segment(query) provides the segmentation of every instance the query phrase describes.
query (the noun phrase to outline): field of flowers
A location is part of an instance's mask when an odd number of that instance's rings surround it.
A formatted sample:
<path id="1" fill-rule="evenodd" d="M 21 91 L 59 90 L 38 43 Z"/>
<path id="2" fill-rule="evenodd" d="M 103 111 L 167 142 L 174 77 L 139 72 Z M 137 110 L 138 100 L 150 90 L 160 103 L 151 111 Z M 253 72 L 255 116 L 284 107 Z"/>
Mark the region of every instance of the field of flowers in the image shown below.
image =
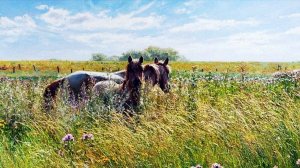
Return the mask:
<path id="1" fill-rule="evenodd" d="M 96 98 L 77 108 L 68 105 L 64 100 L 62 92 L 59 97 L 55 109 L 47 114 L 42 108 L 42 96 L 45 86 L 58 77 L 63 76 L 73 70 L 82 70 L 113 71 L 124 68 L 126 62 L 117 63 L 113 62 L 71 62 L 61 61 L 7 62 L 1 61 L 0 66 L 6 66 L 10 69 L 0 71 L 1 78 L 0 93 L 0 167 L 150 167 L 191 167 L 199 164 L 206 168 L 217 162 L 225 167 L 299 167 L 300 149 L 300 81 L 291 78 L 277 79 L 272 78 L 270 74 L 281 68 L 282 71 L 300 68 L 300 63 L 227 63 L 209 62 L 171 63 L 172 70 L 171 81 L 171 93 L 165 94 L 158 88 L 151 88 L 149 92 L 143 92 L 143 104 L 138 115 L 131 118 L 124 117 L 113 109 L 103 105 L 101 101 Z M 21 63 L 21 71 L 17 68 Z M 57 66 L 61 68 L 57 74 Z M 17 67 L 13 73 L 12 67 Z M 32 65 L 36 67 L 35 72 Z"/>

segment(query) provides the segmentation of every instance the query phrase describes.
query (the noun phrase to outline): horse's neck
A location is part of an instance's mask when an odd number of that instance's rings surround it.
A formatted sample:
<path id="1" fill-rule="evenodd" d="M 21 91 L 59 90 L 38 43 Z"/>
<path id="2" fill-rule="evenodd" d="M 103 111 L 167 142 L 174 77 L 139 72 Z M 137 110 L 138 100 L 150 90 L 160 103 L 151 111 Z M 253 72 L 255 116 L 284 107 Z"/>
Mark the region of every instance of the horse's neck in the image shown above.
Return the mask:
<path id="1" fill-rule="evenodd" d="M 128 81 L 124 81 L 120 88 L 120 93 L 122 93 L 124 95 L 129 95 L 131 97 L 135 95 L 140 95 L 140 88 L 133 88 L 130 86 L 129 85 L 129 81 L 127 80 Z"/>

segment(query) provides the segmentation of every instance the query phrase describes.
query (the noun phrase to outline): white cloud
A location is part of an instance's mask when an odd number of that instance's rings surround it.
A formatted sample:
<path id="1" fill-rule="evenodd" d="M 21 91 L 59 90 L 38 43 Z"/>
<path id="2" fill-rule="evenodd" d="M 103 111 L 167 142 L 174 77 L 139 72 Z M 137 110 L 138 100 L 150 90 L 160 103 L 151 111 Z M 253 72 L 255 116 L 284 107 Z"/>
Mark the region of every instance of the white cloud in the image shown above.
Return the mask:
<path id="1" fill-rule="evenodd" d="M 192 12 L 186 8 L 178 8 L 180 9 L 176 9 L 174 12 L 177 14 L 189 14 Z"/>
<path id="2" fill-rule="evenodd" d="M 297 38 L 293 38 L 293 36 L 278 32 L 262 31 L 260 32 L 249 32 L 237 33 L 225 36 L 218 38 L 214 38 L 203 40 L 198 40 L 174 45 L 177 50 L 184 55 L 193 60 L 216 61 L 300 61 L 300 42 Z"/>
<path id="3" fill-rule="evenodd" d="M 182 6 L 181 4 L 181 8 L 177 8 L 174 10 L 175 14 L 189 14 L 191 13 L 204 4 L 205 3 L 201 0 L 190 0 L 185 2 L 184 2 Z"/>
<path id="4" fill-rule="evenodd" d="M 17 16 L 11 19 L 12 18 L 4 17 L 0 17 L 0 37 L 5 38 L 1 40 L 4 40 L 8 42 L 13 42 L 18 39 L 17 38 L 21 36 L 26 35 L 33 31 L 37 28 L 37 26 L 35 22 L 29 15 L 26 14 L 22 16 Z"/>
<path id="5" fill-rule="evenodd" d="M 194 32 L 208 30 L 219 30 L 223 28 L 227 28 L 241 26 L 243 25 L 254 26 L 258 24 L 258 21 L 251 19 L 241 21 L 237 20 L 221 20 L 211 19 L 197 18 L 192 22 L 184 24 L 180 26 L 175 27 L 170 29 L 171 32 Z"/>
<path id="6" fill-rule="evenodd" d="M 76 41 L 89 46 L 90 47 L 110 55 L 118 55 L 124 52 L 132 49 L 141 50 L 151 45 L 162 47 L 170 47 L 176 49 L 181 54 L 192 60 L 215 61 L 288 61 L 299 60 L 299 55 L 300 41 L 296 39 L 291 39 L 292 36 L 285 33 L 276 33 L 268 31 L 259 31 L 255 32 L 242 32 L 215 38 L 209 38 L 203 39 L 191 38 L 191 35 L 181 36 L 175 36 L 172 34 L 166 33 L 162 34 L 145 36 L 131 33 L 96 33 L 70 34 L 65 37 L 72 41 Z"/>
<path id="7" fill-rule="evenodd" d="M 50 7 L 48 11 L 40 16 L 39 18 L 49 25 L 50 27 L 55 28 L 62 29 L 81 30 L 85 30 L 108 29 L 131 30 L 139 30 L 159 27 L 164 19 L 164 17 L 155 14 L 151 14 L 146 16 L 136 16 L 142 13 L 149 9 L 153 4 L 155 2 L 150 2 L 152 3 L 147 4 L 132 12 L 127 14 L 119 14 L 115 16 L 109 16 L 107 11 L 105 10 L 95 14 L 88 12 L 84 12 L 80 13 L 72 14 L 67 10 Z"/>
<path id="8" fill-rule="evenodd" d="M 155 1 L 153 1 L 141 7 L 137 10 L 130 13 L 129 16 L 133 16 L 144 12 L 148 10 L 148 9 L 154 5 Z"/>
<path id="9" fill-rule="evenodd" d="M 68 23 L 65 22 L 69 19 L 70 15 L 69 16 L 70 12 L 67 10 L 63 9 L 59 9 L 51 7 L 50 7 L 48 11 L 40 16 L 40 19 L 52 26 L 57 27 L 59 27 Z"/>
<path id="10" fill-rule="evenodd" d="M 249 32 L 245 33 L 237 33 L 233 35 L 226 37 L 227 42 L 231 44 L 235 44 L 252 45 L 265 45 L 269 44 L 274 40 L 277 38 L 278 38 L 279 34 L 270 34 L 266 32 Z"/>
<path id="11" fill-rule="evenodd" d="M 203 5 L 204 1 L 200 0 L 190 0 L 185 2 L 184 1 L 184 6 L 191 7 L 198 7 L 202 5 Z"/>
<path id="12" fill-rule="evenodd" d="M 149 12 L 154 5 L 153 1 L 129 13 L 112 13 L 111 11 L 103 10 L 96 13 L 88 12 L 83 12 L 73 13 L 66 9 L 50 7 L 46 5 L 40 5 L 35 8 L 41 10 L 42 14 L 35 17 L 37 23 L 28 15 L 13 17 L 0 17 L 0 37 L 1 45 L 9 46 L 8 42 L 13 42 L 22 38 L 19 37 L 30 35 L 37 37 L 39 41 L 32 48 L 26 49 L 22 46 L 18 52 L 10 48 L 5 52 L 2 46 L 0 55 L 12 55 L 4 53 L 15 53 L 16 56 L 22 53 L 37 59 L 51 57 L 80 60 L 85 59 L 89 59 L 91 53 L 100 51 L 109 55 L 118 55 L 132 49 L 141 50 L 151 45 L 162 47 L 170 47 L 176 49 L 181 54 L 192 60 L 219 61 L 291 61 L 299 60 L 300 46 L 299 36 L 300 34 L 300 27 L 288 25 L 285 26 L 285 30 L 274 29 L 268 25 L 262 24 L 258 27 L 260 31 L 251 31 L 248 27 L 257 25 L 261 23 L 254 19 L 239 20 L 233 19 L 219 19 L 205 18 L 197 16 L 193 18 L 189 17 L 192 21 L 182 24 L 177 24 L 168 30 L 164 27 L 170 26 L 164 16 L 157 15 Z M 202 1 L 185 1 L 182 5 L 172 12 L 180 14 L 190 14 L 197 6 L 201 5 Z M 202 31 L 218 31 L 213 36 L 194 33 Z M 285 16 L 285 18 L 298 18 L 299 14 L 295 13 L 290 15 Z M 222 37 L 215 37 L 219 34 Z M 235 31 L 226 31 L 229 29 Z M 234 32 L 232 35 L 228 32 Z"/>
<path id="13" fill-rule="evenodd" d="M 37 8 L 36 9 L 40 10 L 44 10 L 49 9 L 49 6 L 47 5 L 39 5 L 35 7 Z"/>
<path id="14" fill-rule="evenodd" d="M 296 27 L 288 29 L 285 33 L 285 34 L 290 35 L 300 35 L 300 26 L 298 27 Z"/>
<path id="15" fill-rule="evenodd" d="M 283 19 L 284 18 L 300 18 L 300 13 L 293 13 L 291 14 L 278 17 Z"/>
<path id="16" fill-rule="evenodd" d="M 72 34 L 65 36 L 69 39 L 77 41 L 83 43 L 88 44 L 91 46 L 93 46 L 101 44 L 121 43 L 126 43 L 131 41 L 134 40 L 134 36 L 130 34 L 120 33 L 115 33 L 104 32 L 100 33 L 90 33 L 76 34 Z"/>

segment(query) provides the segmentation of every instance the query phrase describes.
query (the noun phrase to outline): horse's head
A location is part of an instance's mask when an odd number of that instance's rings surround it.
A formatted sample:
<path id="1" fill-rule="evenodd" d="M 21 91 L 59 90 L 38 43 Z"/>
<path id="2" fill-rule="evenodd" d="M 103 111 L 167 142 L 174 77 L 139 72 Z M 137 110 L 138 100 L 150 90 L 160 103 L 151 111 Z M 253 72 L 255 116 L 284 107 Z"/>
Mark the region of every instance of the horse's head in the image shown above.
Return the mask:
<path id="1" fill-rule="evenodd" d="M 156 57 L 154 60 L 154 64 L 150 64 L 145 66 L 144 71 L 145 80 L 148 82 L 152 83 L 153 86 L 157 84 L 159 84 L 159 87 L 166 93 L 168 93 L 170 89 L 169 84 L 169 78 L 170 68 L 168 65 L 169 60 L 167 57 L 164 62 L 159 61 Z"/>
<path id="2" fill-rule="evenodd" d="M 143 64 L 143 57 L 141 56 L 138 61 L 133 60 L 131 56 L 129 56 L 128 59 L 128 64 L 126 68 L 126 75 L 125 80 L 130 88 L 138 88 L 140 87 L 142 83 L 143 71 L 142 62 Z"/>
<path id="3" fill-rule="evenodd" d="M 157 60 L 159 59 L 155 58 L 154 62 L 157 66 L 158 64 L 160 75 L 159 85 L 162 90 L 166 93 L 168 93 L 170 89 L 169 82 L 169 74 L 171 70 L 169 66 L 168 65 L 169 60 L 167 57 L 164 61 L 164 62 L 159 61 Z"/>

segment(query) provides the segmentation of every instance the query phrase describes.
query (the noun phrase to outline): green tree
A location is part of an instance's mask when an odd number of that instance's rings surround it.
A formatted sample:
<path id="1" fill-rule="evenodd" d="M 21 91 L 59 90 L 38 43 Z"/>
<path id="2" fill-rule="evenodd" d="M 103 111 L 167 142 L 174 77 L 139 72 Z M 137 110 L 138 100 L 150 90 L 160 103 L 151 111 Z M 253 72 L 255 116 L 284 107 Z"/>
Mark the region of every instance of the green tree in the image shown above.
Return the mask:
<path id="1" fill-rule="evenodd" d="M 129 56 L 134 57 L 132 58 L 137 59 L 141 56 L 143 56 L 145 61 L 152 61 L 156 57 L 160 60 L 166 59 L 167 57 L 171 60 L 174 61 L 183 60 L 187 60 L 182 56 L 180 56 L 178 52 L 175 50 L 171 48 L 161 48 L 153 46 L 149 46 L 149 47 L 143 50 L 144 51 L 139 51 L 133 50 L 123 53 L 122 56 L 120 56 L 119 60 L 122 61 L 126 61 Z"/>
<path id="2" fill-rule="evenodd" d="M 121 58 L 118 56 L 114 55 L 107 58 L 109 59 L 107 60 L 112 61 L 117 61 Z"/>
<path id="3" fill-rule="evenodd" d="M 108 59 L 108 58 L 105 54 L 99 53 L 95 53 L 93 54 L 92 55 L 92 60 L 95 61 L 103 61 Z"/>
<path id="4" fill-rule="evenodd" d="M 177 51 L 171 48 L 161 48 L 153 46 L 149 46 L 149 47 L 145 49 L 145 52 L 147 52 L 152 60 L 153 59 L 156 57 L 161 60 L 162 59 L 166 59 L 168 57 L 170 60 L 175 61 L 182 59 L 183 59 L 183 57 L 179 55 Z"/>
<path id="5" fill-rule="evenodd" d="M 149 54 L 143 51 L 140 51 L 133 50 L 123 53 L 122 54 L 120 58 L 118 59 L 121 61 L 127 61 L 127 60 L 130 55 L 133 59 L 137 59 L 141 57 L 142 55 L 144 58 L 144 60 L 149 61 L 150 59 L 150 58 Z"/>

